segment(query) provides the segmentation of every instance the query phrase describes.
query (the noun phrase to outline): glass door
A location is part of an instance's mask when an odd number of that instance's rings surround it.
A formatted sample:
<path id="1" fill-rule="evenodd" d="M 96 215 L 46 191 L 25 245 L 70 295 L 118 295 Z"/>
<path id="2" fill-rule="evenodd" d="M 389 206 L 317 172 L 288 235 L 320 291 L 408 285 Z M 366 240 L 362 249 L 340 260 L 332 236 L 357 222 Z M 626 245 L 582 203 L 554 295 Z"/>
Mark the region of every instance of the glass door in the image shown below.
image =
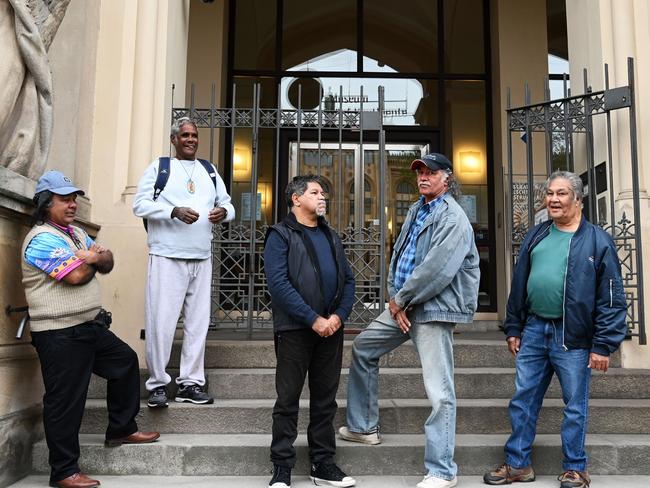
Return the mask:
<path id="1" fill-rule="evenodd" d="M 290 178 L 299 174 L 316 174 L 321 176 L 327 195 L 327 218 L 330 225 L 341 232 L 350 227 L 358 229 L 378 228 L 380 223 L 379 192 L 384 192 L 386 205 L 385 209 L 387 220 L 386 239 L 390 249 L 400 231 L 409 207 L 419 196 L 414 174 L 410 169 L 411 162 L 425 153 L 428 149 L 428 145 L 416 144 L 387 144 L 385 152 L 387 173 L 383 189 L 380 187 L 379 162 L 379 148 L 377 144 L 333 143 L 301 143 L 291 142 L 290 147 Z"/>
<path id="2" fill-rule="evenodd" d="M 302 174 L 315 174 L 321 177 L 327 197 L 327 212 L 326 217 L 331 226 L 338 231 L 341 232 L 348 227 L 356 227 L 354 207 L 354 197 L 350 200 L 349 188 L 354 189 L 355 177 L 359 163 L 359 144 L 328 144 L 302 143 L 290 142 L 290 165 L 289 178 Z"/>

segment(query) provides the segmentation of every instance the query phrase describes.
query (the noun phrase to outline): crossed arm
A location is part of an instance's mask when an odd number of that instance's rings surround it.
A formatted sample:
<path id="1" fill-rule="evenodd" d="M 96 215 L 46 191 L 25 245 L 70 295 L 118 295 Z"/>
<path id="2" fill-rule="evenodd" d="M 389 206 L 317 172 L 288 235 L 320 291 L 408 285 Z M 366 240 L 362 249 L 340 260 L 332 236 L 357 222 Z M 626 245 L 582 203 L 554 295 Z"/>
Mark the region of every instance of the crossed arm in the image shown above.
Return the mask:
<path id="1" fill-rule="evenodd" d="M 82 285 L 88 283 L 94 277 L 95 273 L 106 274 L 111 272 L 114 265 L 114 261 L 112 252 L 106 248 L 95 243 L 94 242 L 88 250 L 83 249 L 75 251 L 75 256 L 85 262 L 64 276 L 63 281 L 71 285 Z"/>

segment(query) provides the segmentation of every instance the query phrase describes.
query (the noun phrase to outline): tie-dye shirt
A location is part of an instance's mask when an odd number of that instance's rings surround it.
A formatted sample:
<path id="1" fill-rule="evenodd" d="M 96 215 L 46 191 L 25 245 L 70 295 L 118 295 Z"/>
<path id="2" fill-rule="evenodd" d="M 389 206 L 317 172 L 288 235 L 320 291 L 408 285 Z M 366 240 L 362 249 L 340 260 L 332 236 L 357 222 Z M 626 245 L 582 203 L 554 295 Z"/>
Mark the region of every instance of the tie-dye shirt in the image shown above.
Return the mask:
<path id="1" fill-rule="evenodd" d="M 24 258 L 27 263 L 43 271 L 53 278 L 59 281 L 72 271 L 81 265 L 84 261 L 76 257 L 74 253 L 77 249 L 72 249 L 64 237 L 49 233 L 40 233 L 31 240 L 26 249 Z M 63 233 L 74 235 L 71 227 L 61 227 L 49 221 L 49 224 L 61 231 Z M 86 236 L 85 248 L 89 248 L 95 242 L 88 236 Z"/>

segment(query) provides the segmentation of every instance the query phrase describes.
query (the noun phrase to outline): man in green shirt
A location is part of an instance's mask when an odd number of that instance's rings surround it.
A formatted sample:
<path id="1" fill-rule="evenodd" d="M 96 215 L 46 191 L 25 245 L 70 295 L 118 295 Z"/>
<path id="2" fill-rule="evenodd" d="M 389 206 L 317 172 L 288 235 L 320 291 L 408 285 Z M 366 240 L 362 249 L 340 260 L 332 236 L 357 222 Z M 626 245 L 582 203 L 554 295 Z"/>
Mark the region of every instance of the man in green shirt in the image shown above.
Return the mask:
<path id="1" fill-rule="evenodd" d="M 495 485 L 532 481 L 536 478 L 530 461 L 537 420 L 545 393 L 554 373 L 559 377 L 565 408 L 561 431 L 563 458 L 563 472 L 559 477 L 561 488 L 586 488 L 590 484 L 585 447 L 591 369 L 608 371 L 610 354 L 616 351 L 627 332 L 625 299 L 617 251 L 610 236 L 600 228 L 586 221 L 582 213 L 583 186 L 580 177 L 571 172 L 557 171 L 546 182 L 546 205 L 550 219 L 529 231 L 522 244 L 514 273 L 504 326 L 509 350 L 516 358 L 515 392 L 509 406 L 512 433 L 505 446 L 505 463 L 484 475 L 485 484 Z"/>

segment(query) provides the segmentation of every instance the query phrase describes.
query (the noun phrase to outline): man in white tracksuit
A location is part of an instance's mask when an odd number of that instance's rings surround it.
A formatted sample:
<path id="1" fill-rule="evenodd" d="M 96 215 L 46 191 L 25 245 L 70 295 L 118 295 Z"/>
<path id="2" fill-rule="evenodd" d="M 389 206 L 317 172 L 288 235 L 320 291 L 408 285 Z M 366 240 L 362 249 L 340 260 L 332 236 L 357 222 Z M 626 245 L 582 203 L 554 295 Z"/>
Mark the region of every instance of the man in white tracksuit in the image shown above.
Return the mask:
<path id="1" fill-rule="evenodd" d="M 205 390 L 204 360 L 205 344 L 210 316 L 212 261 L 211 256 L 212 225 L 231 220 L 235 217 L 235 211 L 223 182 L 213 165 L 197 161 L 198 133 L 196 124 L 188 118 L 181 118 L 171 127 L 171 143 L 175 147 L 176 157 L 169 160 L 168 179 L 162 190 L 154 197 L 155 189 L 162 158 L 153 161 L 142 176 L 133 205 L 134 215 L 147 219 L 149 254 L 148 277 L 145 300 L 145 348 L 149 377 L 145 385 L 150 394 L 148 406 L 152 408 L 168 407 L 168 393 L 166 387 L 172 380 L 166 369 L 170 356 L 176 327 L 181 311 L 184 318 L 184 331 L 176 401 L 203 404 L 213 403 L 213 399 Z"/>

